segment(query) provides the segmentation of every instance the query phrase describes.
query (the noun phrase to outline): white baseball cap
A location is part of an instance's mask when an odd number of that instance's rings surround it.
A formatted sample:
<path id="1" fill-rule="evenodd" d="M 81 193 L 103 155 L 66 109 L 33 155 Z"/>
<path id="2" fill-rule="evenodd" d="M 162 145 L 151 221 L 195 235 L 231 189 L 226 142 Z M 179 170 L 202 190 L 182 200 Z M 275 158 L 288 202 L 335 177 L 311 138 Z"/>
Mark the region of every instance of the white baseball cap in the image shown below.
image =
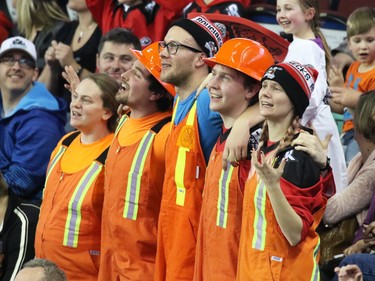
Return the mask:
<path id="1" fill-rule="evenodd" d="M 19 50 L 24 52 L 31 56 L 31 57 L 35 62 L 37 58 L 37 57 L 35 45 L 30 41 L 25 38 L 18 36 L 14 37 L 12 37 L 7 39 L 1 44 L 0 51 L 0 57 L 4 55 L 4 53 L 14 50 Z"/>

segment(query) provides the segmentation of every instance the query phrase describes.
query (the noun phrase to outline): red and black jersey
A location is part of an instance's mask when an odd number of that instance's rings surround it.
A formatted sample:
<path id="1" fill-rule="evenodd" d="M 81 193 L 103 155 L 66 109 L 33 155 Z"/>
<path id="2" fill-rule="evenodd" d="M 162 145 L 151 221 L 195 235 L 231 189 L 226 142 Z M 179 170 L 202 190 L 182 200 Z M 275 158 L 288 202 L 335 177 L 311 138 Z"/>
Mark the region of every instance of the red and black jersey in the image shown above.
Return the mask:
<path id="1" fill-rule="evenodd" d="M 163 40 L 170 23 L 178 18 L 182 15 L 182 10 L 190 1 L 186 0 L 176 1 L 157 0 L 155 1 L 146 0 L 142 3 L 127 8 L 126 10 L 124 4 L 118 4 L 117 0 L 86 0 L 87 5 L 95 20 L 98 24 L 104 34 L 113 28 L 120 27 L 131 30 L 140 40 L 143 47 L 148 46 L 151 42 Z"/>
<path id="2" fill-rule="evenodd" d="M 86 0 L 87 5 L 95 20 L 104 34 L 113 28 L 120 27 L 128 29 L 134 33 L 140 40 L 143 48 L 151 43 L 151 35 L 148 26 L 153 22 L 154 12 L 153 14 L 155 2 L 151 1 L 145 1 L 141 4 L 135 5 L 125 10 L 124 5 L 122 4 L 118 4 L 116 0 Z"/>

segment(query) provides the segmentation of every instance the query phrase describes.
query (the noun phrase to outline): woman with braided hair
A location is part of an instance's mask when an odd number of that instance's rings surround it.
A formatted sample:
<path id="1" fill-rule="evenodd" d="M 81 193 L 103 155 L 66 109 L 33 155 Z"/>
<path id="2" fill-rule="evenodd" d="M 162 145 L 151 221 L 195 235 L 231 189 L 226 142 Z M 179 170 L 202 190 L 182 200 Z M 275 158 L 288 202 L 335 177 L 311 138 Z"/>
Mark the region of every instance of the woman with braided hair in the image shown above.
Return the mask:
<path id="1" fill-rule="evenodd" d="M 326 189 L 332 181 L 332 174 L 330 169 L 323 180 L 321 174 L 321 168 L 307 153 L 294 149 L 291 144 L 293 139 L 297 137 L 300 129 L 299 121 L 309 103 L 309 98 L 313 90 L 318 72 L 310 66 L 303 66 L 295 61 L 271 66 L 263 76 L 259 99 L 260 114 L 266 119 L 263 129 L 258 150 L 252 152 L 252 166 L 245 187 L 243 214 L 237 275 L 237 280 L 318 280 L 319 270 L 317 263 L 319 248 L 319 238 L 315 230 L 322 217 L 327 200 Z"/>

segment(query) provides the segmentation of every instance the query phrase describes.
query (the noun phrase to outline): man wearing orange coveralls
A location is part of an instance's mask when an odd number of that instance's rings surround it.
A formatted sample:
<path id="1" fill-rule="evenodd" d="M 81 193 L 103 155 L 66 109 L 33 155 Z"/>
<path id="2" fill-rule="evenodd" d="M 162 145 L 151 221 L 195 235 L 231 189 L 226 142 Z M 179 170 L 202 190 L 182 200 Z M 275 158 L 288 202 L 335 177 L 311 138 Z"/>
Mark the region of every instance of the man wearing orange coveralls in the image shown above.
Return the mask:
<path id="1" fill-rule="evenodd" d="M 131 50 L 137 59 L 131 69 L 122 74 L 122 82 L 118 97 L 119 101 L 130 108 L 130 114 L 121 118 L 112 144 L 108 153 L 105 176 L 105 192 L 103 208 L 102 227 L 102 250 L 99 276 L 98 280 L 106 281 L 111 280 L 125 280 L 140 281 L 153 279 L 156 252 L 157 230 L 164 174 L 164 148 L 170 129 L 171 112 L 174 90 L 172 86 L 159 80 L 161 67 L 158 51 L 158 43 L 153 43 L 141 51 Z"/>
<path id="2" fill-rule="evenodd" d="M 260 88 L 260 81 L 264 73 L 274 62 L 273 57 L 263 45 L 249 39 L 237 38 L 225 42 L 214 57 L 205 59 L 205 63 L 211 67 L 213 76 L 207 85 L 210 95 L 210 110 L 219 112 L 223 122 L 222 132 L 211 154 L 206 173 L 201 214 L 198 231 L 194 281 L 236 280 L 237 261 L 241 227 L 242 207 L 244 187 L 250 168 L 250 160 L 240 161 L 236 168 L 228 164 L 226 171 L 222 169 L 222 158 L 224 145 L 235 120 L 246 110 L 249 105 L 254 104 L 259 100 L 257 94 Z M 256 149 L 261 129 L 260 125 L 251 128 L 251 146 Z"/>
<path id="3" fill-rule="evenodd" d="M 98 276 L 100 257 L 100 241 L 102 209 L 104 192 L 104 165 L 108 150 L 112 141 L 117 122 L 117 109 L 119 105 L 115 98 L 119 88 L 118 83 L 106 74 L 92 74 L 76 87 L 69 80 L 72 91 L 72 100 L 70 104 L 70 110 L 71 114 L 70 125 L 79 130 L 65 135 L 55 149 L 52 154 L 47 173 L 43 199 L 35 237 L 35 251 L 36 257 L 49 259 L 57 264 L 66 273 L 68 280 L 89 281 L 96 281 Z M 72 67 L 66 69 L 70 74 L 75 73 Z"/>
<path id="4" fill-rule="evenodd" d="M 169 280 L 173 281 L 193 279 L 194 271 L 196 241 L 202 198 L 206 167 L 212 149 L 221 131 L 222 121 L 219 114 L 210 110 L 209 105 L 210 101 L 208 89 L 198 90 L 209 73 L 209 67 L 204 63 L 203 59 L 214 55 L 219 49 L 223 42 L 222 34 L 226 26 L 212 23 L 205 16 L 199 16 L 192 19 L 181 19 L 175 22 L 169 30 L 163 41 L 159 43 L 162 65 L 161 80 L 173 84 L 176 88 L 176 94 L 171 132 L 166 146 L 166 171 L 163 189 L 163 196 L 160 210 L 155 280 L 160 281 Z M 249 129 L 259 122 L 257 116 L 252 110 L 259 111 L 258 106 L 249 106 L 234 123 L 224 149 L 223 160 L 233 162 L 247 157 L 247 148 L 249 137 Z M 232 136 L 241 141 L 228 149 L 233 142 Z"/>

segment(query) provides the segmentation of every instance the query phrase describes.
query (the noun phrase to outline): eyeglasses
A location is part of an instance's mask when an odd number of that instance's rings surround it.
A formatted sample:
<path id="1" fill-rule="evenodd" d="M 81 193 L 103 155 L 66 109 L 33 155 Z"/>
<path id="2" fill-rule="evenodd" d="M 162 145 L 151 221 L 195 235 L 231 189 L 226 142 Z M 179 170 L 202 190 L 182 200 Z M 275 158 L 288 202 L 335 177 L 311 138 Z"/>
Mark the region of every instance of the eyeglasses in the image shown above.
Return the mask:
<path id="1" fill-rule="evenodd" d="M 0 63 L 2 63 L 8 66 L 12 66 L 17 62 L 19 63 L 20 67 L 29 69 L 34 68 L 35 68 L 35 62 L 31 59 L 27 58 L 23 58 L 17 59 L 13 57 L 4 57 L 0 59 Z"/>
<path id="2" fill-rule="evenodd" d="M 183 47 L 187 49 L 196 53 L 200 53 L 204 52 L 202 51 L 186 45 L 173 41 L 166 43 L 164 41 L 160 41 L 158 46 L 159 52 L 159 53 L 165 48 L 167 48 L 168 54 L 173 55 L 175 55 L 177 52 L 179 47 Z"/>

